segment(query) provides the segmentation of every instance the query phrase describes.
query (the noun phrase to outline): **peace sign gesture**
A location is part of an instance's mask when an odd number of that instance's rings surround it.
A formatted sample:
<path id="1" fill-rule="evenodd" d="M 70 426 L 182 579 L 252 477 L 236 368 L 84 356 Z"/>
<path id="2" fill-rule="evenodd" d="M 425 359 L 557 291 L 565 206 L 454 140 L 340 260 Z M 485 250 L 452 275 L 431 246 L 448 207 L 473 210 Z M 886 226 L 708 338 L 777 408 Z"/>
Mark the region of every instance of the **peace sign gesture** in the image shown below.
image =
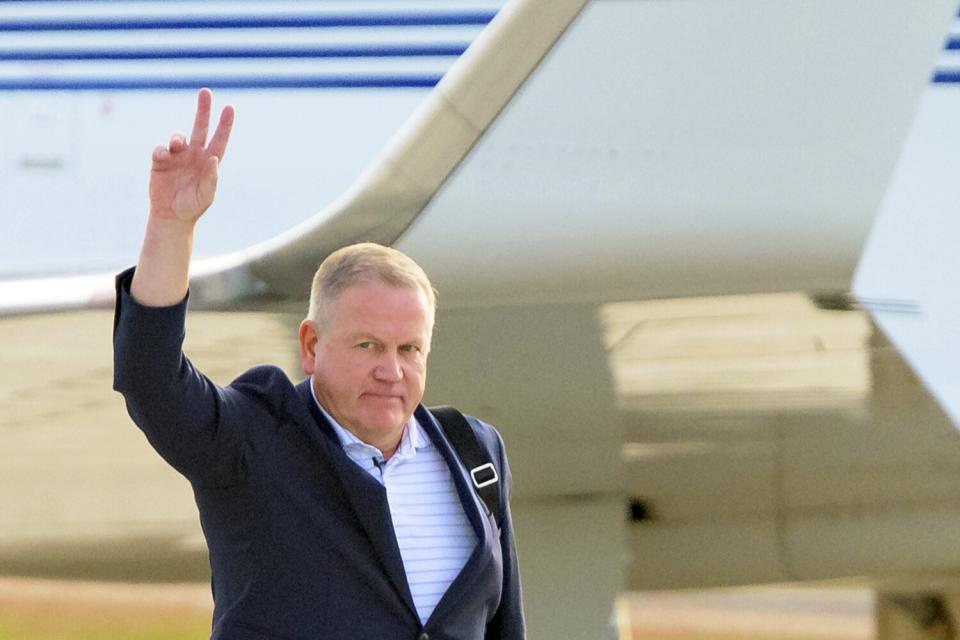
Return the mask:
<path id="1" fill-rule="evenodd" d="M 153 150 L 149 189 L 151 217 L 186 222 L 194 222 L 204 213 L 214 200 L 219 172 L 219 164 L 223 157 L 234 121 L 234 110 L 231 105 L 224 108 L 213 136 L 207 144 L 212 101 L 212 92 L 208 89 L 201 89 L 198 96 L 197 109 L 189 143 L 181 133 L 174 133 L 167 146 L 159 145 Z"/>
<path id="2" fill-rule="evenodd" d="M 150 206 L 146 233 L 130 291 L 140 303 L 151 306 L 167 306 L 181 301 L 188 290 L 188 274 L 193 244 L 195 223 L 213 202 L 216 190 L 220 163 L 225 151 L 234 120 L 234 109 L 230 106 L 223 108 L 214 136 L 207 142 L 212 100 L 210 89 L 200 89 L 194 125 L 189 142 L 179 133 L 174 133 L 168 144 L 156 147 L 153 152 L 149 186 Z"/>

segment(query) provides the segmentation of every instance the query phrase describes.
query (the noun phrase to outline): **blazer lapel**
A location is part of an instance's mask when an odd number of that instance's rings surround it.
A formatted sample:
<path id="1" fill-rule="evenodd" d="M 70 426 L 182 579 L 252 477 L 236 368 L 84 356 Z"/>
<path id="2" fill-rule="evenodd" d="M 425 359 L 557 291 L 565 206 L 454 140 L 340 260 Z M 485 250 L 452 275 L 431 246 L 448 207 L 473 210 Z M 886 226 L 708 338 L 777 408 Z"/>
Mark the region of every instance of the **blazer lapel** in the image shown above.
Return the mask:
<path id="1" fill-rule="evenodd" d="M 336 433 L 316 404 L 309 387 L 310 378 L 297 385 L 298 394 L 309 411 L 317 429 L 309 430 L 311 438 L 328 451 L 329 455 L 325 456 L 331 463 L 356 516 L 390 581 L 412 613 L 417 616 L 416 610 L 408 584 L 391 517 L 385 488 L 347 456 Z"/>

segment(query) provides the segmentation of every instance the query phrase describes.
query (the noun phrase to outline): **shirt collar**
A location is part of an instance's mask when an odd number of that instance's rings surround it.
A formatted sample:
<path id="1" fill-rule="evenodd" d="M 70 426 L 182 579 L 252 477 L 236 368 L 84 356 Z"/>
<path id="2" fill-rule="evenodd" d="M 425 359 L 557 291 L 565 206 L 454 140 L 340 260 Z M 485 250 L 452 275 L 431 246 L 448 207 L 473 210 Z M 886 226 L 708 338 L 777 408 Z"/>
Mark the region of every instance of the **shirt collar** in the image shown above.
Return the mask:
<path id="1" fill-rule="evenodd" d="M 404 428 L 399 445 L 393 457 L 400 459 L 408 459 L 416 456 L 416 451 L 424 448 L 429 445 L 429 441 L 415 417 L 413 414 Z M 342 445 L 345 450 L 366 448 L 380 450 L 373 446 L 359 439 L 356 435 L 345 428 L 324 408 L 317 398 L 312 377 L 309 385 L 312 397 L 316 405 L 333 427 Z"/>

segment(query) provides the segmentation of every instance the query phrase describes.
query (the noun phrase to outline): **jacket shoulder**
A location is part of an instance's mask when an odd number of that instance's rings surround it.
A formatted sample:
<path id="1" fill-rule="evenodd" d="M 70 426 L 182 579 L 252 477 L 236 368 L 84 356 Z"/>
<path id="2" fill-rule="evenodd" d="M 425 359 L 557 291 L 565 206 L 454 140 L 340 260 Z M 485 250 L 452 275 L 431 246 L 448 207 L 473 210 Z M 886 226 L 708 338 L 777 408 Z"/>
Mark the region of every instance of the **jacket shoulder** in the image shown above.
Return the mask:
<path id="1" fill-rule="evenodd" d="M 279 366 L 263 364 L 250 368 L 238 377 L 229 385 L 229 389 L 253 400 L 265 408 L 273 415 L 280 415 L 286 413 L 298 399 L 296 388 L 285 372 Z"/>
<path id="2" fill-rule="evenodd" d="M 498 430 L 492 425 L 472 415 L 463 414 L 481 445 L 497 460 L 501 457 L 503 450 L 503 440 Z"/>

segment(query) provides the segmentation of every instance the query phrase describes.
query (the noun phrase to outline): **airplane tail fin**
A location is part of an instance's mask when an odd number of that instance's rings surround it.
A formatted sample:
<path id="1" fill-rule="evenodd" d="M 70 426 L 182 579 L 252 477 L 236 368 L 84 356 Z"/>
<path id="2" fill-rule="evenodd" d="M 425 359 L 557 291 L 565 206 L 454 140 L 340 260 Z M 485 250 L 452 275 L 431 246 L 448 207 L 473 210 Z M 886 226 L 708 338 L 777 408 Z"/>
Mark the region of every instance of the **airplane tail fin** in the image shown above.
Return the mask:
<path id="1" fill-rule="evenodd" d="M 853 292 L 959 428 L 960 426 L 960 264 L 960 17 L 957 17 L 920 106 L 857 269 Z"/>

